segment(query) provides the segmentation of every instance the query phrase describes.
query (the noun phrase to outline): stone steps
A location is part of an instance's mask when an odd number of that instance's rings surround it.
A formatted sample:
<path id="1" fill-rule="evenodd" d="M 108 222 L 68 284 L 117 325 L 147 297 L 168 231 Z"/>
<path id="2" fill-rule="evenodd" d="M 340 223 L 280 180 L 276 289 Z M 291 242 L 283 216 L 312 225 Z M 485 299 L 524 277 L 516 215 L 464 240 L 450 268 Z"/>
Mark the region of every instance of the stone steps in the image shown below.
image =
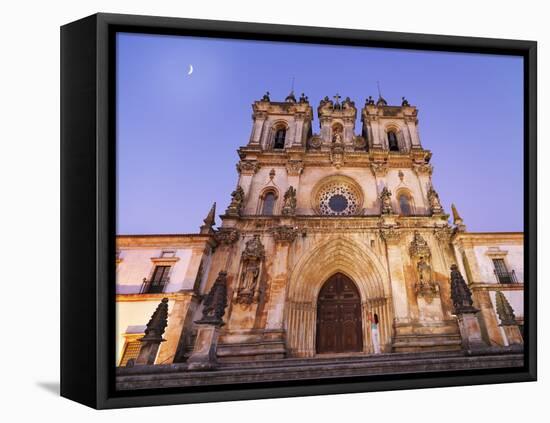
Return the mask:
<path id="1" fill-rule="evenodd" d="M 392 345 L 392 350 L 395 352 L 411 352 L 434 351 L 444 351 L 453 350 L 457 351 L 461 349 L 462 340 L 459 334 L 411 334 L 409 335 L 401 335 L 396 338 Z"/>
<path id="2" fill-rule="evenodd" d="M 344 377 L 442 371 L 518 367 L 523 365 L 523 354 L 519 352 L 509 352 L 493 350 L 483 355 L 466 355 L 462 352 L 453 351 L 436 353 L 402 353 L 337 357 L 296 358 L 248 362 L 221 363 L 219 369 L 206 371 L 188 371 L 185 363 L 168 365 L 142 366 L 117 369 L 116 384 L 119 390 L 213 385 L 218 384 L 288 381 L 310 379 L 339 378 Z"/>

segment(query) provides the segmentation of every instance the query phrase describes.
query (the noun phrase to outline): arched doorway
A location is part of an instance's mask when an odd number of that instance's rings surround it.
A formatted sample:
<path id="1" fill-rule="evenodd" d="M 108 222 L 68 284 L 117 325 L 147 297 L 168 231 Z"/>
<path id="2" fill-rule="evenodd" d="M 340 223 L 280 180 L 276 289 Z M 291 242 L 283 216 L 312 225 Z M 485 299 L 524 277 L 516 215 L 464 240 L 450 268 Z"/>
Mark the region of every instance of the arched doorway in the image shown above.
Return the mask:
<path id="1" fill-rule="evenodd" d="M 362 351 L 363 345 L 361 310 L 361 301 L 359 292 L 353 281 L 342 273 L 336 273 L 327 280 L 320 291 L 317 303 L 317 325 L 316 348 L 317 353 L 337 353 Z"/>

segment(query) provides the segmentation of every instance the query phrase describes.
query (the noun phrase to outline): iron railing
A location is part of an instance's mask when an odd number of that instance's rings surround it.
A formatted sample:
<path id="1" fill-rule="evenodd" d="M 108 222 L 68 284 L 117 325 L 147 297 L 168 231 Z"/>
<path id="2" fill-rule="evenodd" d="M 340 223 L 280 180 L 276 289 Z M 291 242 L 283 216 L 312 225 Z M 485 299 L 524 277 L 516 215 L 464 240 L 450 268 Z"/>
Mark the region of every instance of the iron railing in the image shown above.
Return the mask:
<path id="1" fill-rule="evenodd" d="M 140 291 L 140 294 L 145 294 L 162 293 L 168 283 L 168 280 L 158 281 L 147 280 L 146 278 L 143 278 L 143 280 Z"/>
<path id="2" fill-rule="evenodd" d="M 505 284 L 518 283 L 517 276 L 516 278 L 515 270 L 510 271 L 504 270 L 498 270 L 494 269 L 494 273 L 498 282 L 502 284 Z"/>

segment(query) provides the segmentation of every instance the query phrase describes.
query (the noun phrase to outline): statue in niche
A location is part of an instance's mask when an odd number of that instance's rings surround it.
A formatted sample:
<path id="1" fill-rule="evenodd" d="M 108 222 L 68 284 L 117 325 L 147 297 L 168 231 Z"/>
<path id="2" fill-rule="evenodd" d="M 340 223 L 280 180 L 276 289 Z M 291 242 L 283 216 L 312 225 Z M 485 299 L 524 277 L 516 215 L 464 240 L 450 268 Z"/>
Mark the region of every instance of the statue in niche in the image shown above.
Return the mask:
<path id="1" fill-rule="evenodd" d="M 293 186 L 290 186 L 284 195 L 283 202 L 282 215 L 295 215 L 297 202 L 296 195 L 297 197 L 296 190 Z"/>
<path id="2" fill-rule="evenodd" d="M 260 293 L 260 283 L 262 264 L 265 257 L 265 251 L 260 239 L 259 235 L 254 235 L 246 244 L 241 257 L 241 271 L 238 288 L 236 292 L 235 301 L 241 304 L 249 304 L 259 301 Z"/>
<path id="3" fill-rule="evenodd" d="M 419 278 L 419 283 L 423 285 L 423 284 L 427 284 L 431 283 L 431 267 L 427 262 L 423 256 L 421 256 L 417 264 L 417 270 Z"/>
<path id="4" fill-rule="evenodd" d="M 342 142 L 342 137 L 340 133 L 341 132 L 336 132 L 333 138 L 333 142 L 336 144 L 338 144 Z"/>
<path id="5" fill-rule="evenodd" d="M 427 302 L 431 303 L 439 291 L 439 285 L 432 280 L 432 270 L 430 265 L 424 256 L 420 256 L 419 260 L 417 264 L 418 283 L 416 285 L 416 292 L 418 296 L 424 297 Z"/>
<path id="6" fill-rule="evenodd" d="M 381 214 L 392 214 L 393 212 L 392 206 L 391 203 L 391 193 L 388 189 L 387 187 L 384 187 L 380 195 L 381 207 Z"/>
<path id="7" fill-rule="evenodd" d="M 258 278 L 260 270 L 259 262 L 255 261 L 250 261 L 242 273 L 241 280 L 241 294 L 248 294 L 254 292 L 258 282 Z"/>

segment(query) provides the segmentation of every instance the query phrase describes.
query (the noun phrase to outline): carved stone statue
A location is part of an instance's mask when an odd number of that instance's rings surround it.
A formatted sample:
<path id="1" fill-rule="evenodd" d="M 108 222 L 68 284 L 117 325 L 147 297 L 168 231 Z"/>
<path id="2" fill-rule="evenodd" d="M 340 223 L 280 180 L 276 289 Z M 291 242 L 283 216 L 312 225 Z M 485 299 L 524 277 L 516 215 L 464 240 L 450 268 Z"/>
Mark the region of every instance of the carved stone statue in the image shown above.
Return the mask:
<path id="1" fill-rule="evenodd" d="M 381 202 L 381 214 L 392 214 L 393 212 L 391 201 L 391 192 L 389 191 L 387 187 L 384 187 L 381 192 L 379 197 Z"/>
<path id="2" fill-rule="evenodd" d="M 342 141 L 342 137 L 340 133 L 341 132 L 336 132 L 333 138 L 333 142 L 336 144 L 340 144 Z"/>
<path id="3" fill-rule="evenodd" d="M 427 195 L 430 207 L 432 214 L 439 214 L 443 213 L 443 208 L 440 201 L 438 193 L 436 192 L 434 188 L 430 185 Z"/>
<path id="4" fill-rule="evenodd" d="M 231 194 L 232 199 L 230 204 L 226 212 L 229 215 L 240 216 L 244 200 L 244 195 L 245 197 L 244 191 L 241 186 L 238 186 Z"/>
<path id="5" fill-rule="evenodd" d="M 239 281 L 235 296 L 235 302 L 243 304 L 249 304 L 259 301 L 260 293 L 260 281 L 262 270 L 262 266 L 265 256 L 265 249 L 260 239 L 259 235 L 254 235 L 246 244 L 241 257 L 241 267 Z"/>
<path id="6" fill-rule="evenodd" d="M 297 202 L 296 195 L 296 189 L 292 186 L 290 186 L 284 195 L 283 202 L 282 214 L 288 216 L 295 215 L 296 211 L 296 206 Z"/>
<path id="7" fill-rule="evenodd" d="M 241 277 L 241 293 L 253 293 L 257 285 L 260 268 L 258 261 L 249 261 L 246 267 L 243 271 Z"/>
<path id="8" fill-rule="evenodd" d="M 195 323 L 207 323 L 215 325 L 223 325 L 223 316 L 225 313 L 225 309 L 227 305 L 227 273 L 224 271 L 220 271 L 217 278 L 209 292 L 204 299 L 203 304 L 202 318 Z"/>
<path id="9" fill-rule="evenodd" d="M 408 101 L 407 101 L 405 97 L 402 97 L 402 107 L 409 107 L 410 105 Z"/>
<path id="10" fill-rule="evenodd" d="M 374 105 L 375 103 L 375 102 L 372 96 L 369 96 L 366 101 L 366 105 Z"/>
<path id="11" fill-rule="evenodd" d="M 438 294 L 439 290 L 438 284 L 433 281 L 432 274 L 432 269 L 430 265 L 424 256 L 420 256 L 417 266 L 418 281 L 416 285 L 416 292 L 418 296 L 424 297 L 427 302 L 431 303 L 434 297 Z"/>
<path id="12" fill-rule="evenodd" d="M 308 97 L 303 93 L 302 93 L 299 100 L 300 103 L 307 103 L 308 101 Z"/>
<path id="13" fill-rule="evenodd" d="M 269 91 L 265 91 L 267 92 L 263 95 L 262 100 L 262 101 L 269 102 L 270 102 L 270 95 Z"/>
<path id="14" fill-rule="evenodd" d="M 422 284 L 430 283 L 432 280 L 431 270 L 431 266 L 427 263 L 424 257 L 420 257 L 420 258 L 417 264 L 417 270 L 419 278 L 419 283 Z"/>

